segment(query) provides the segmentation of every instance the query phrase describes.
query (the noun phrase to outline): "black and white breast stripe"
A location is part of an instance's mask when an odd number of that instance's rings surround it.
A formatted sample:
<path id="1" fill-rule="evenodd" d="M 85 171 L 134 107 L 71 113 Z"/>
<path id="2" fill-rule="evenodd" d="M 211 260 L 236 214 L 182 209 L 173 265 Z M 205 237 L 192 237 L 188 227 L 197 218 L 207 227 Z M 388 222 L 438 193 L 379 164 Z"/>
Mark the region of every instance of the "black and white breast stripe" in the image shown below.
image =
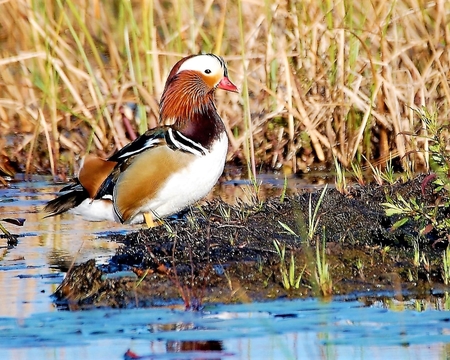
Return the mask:
<path id="1" fill-rule="evenodd" d="M 209 151 L 200 144 L 192 140 L 185 136 L 181 133 L 171 128 L 169 128 L 166 133 L 166 141 L 169 147 L 173 149 L 177 149 L 182 151 L 191 153 L 195 155 L 200 156 L 204 155 Z"/>

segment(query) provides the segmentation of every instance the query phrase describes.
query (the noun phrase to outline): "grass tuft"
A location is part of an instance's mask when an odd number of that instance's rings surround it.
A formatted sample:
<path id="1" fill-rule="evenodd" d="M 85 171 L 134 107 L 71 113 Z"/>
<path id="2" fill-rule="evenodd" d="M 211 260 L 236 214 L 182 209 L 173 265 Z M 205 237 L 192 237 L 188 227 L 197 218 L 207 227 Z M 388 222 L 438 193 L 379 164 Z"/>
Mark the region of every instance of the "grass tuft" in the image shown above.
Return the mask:
<path id="1" fill-rule="evenodd" d="M 327 297 L 331 296 L 333 292 L 333 284 L 329 267 L 329 264 L 327 260 L 326 253 L 325 228 L 323 232 L 322 250 L 320 247 L 320 241 L 316 241 L 316 262 L 315 275 L 316 283 L 320 292 L 322 296 Z"/>

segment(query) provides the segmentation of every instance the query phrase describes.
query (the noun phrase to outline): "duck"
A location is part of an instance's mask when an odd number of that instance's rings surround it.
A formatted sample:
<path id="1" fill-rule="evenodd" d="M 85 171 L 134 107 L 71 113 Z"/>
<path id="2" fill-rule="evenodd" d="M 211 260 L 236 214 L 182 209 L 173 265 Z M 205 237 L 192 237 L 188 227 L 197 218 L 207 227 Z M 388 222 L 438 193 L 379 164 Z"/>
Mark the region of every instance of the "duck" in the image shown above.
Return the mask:
<path id="1" fill-rule="evenodd" d="M 161 125 L 147 131 L 106 159 L 91 155 L 86 156 L 77 176 L 71 183 L 61 189 L 62 194 L 47 203 L 44 210 L 50 217 L 68 212 L 78 215 L 89 221 L 110 221 L 126 224 L 137 224 L 146 223 L 148 227 L 154 226 L 155 220 L 159 220 L 179 212 L 206 196 L 222 175 L 228 150 L 228 139 L 224 123 L 217 111 L 214 98 L 216 89 L 238 93 L 238 89 L 229 78 L 226 64 L 222 57 L 209 53 L 184 57 L 175 64 L 169 73 L 160 101 L 159 123 L 173 125 Z"/>

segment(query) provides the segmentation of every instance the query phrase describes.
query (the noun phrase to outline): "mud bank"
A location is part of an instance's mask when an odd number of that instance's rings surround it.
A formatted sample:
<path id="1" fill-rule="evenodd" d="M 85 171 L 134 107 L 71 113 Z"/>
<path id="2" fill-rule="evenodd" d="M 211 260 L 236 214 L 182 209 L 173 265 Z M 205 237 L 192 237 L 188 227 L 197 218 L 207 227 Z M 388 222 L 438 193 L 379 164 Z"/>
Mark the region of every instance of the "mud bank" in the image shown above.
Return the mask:
<path id="1" fill-rule="evenodd" d="M 243 302 L 288 297 L 323 296 L 317 263 L 327 264 L 331 279 L 331 294 L 336 295 L 389 293 L 399 297 L 412 294 L 416 297 L 423 297 L 446 290 L 442 256 L 448 242 L 448 232 L 439 225 L 447 216 L 447 206 L 438 206 L 448 200 L 433 192 L 422 176 L 412 181 L 382 186 L 371 185 L 351 187 L 348 194 L 342 194 L 334 189 L 327 189 L 322 201 L 318 204 L 322 191 L 265 200 L 237 206 L 231 206 L 219 200 L 189 209 L 181 218 L 168 220 L 156 228 L 142 230 L 123 236 L 115 236 L 111 239 L 122 244 L 107 265 L 98 266 L 91 260 L 73 268 L 55 293 L 56 304 L 73 308 L 84 308 L 101 306 L 116 307 L 135 307 L 174 304 L 195 308 L 206 302 Z M 407 223 L 398 228 L 392 227 L 402 216 L 387 216 L 384 205 L 388 198 L 397 199 L 398 193 L 409 203 L 417 203 L 424 209 L 435 209 L 433 220 L 411 211 Z M 283 280 L 283 272 L 288 276 L 293 254 L 295 281 L 302 274 L 298 287 L 287 290 Z M 274 245 L 274 240 L 285 249 L 285 259 L 281 258 Z M 307 237 L 314 223 L 316 231 L 313 236 Z M 310 215 L 317 208 L 315 222 Z M 321 252 L 325 243 L 325 255 Z"/>

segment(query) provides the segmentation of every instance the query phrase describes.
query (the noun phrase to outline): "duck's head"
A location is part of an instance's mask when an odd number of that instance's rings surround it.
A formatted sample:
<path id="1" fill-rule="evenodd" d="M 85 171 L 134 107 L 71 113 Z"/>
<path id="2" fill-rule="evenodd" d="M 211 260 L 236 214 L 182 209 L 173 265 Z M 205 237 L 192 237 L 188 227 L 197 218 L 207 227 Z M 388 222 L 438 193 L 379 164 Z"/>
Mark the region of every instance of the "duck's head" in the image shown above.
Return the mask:
<path id="1" fill-rule="evenodd" d="M 168 77 L 165 88 L 165 93 L 172 87 L 177 91 L 184 92 L 187 90 L 195 90 L 204 94 L 211 92 L 218 88 L 228 91 L 238 92 L 237 87 L 229 80 L 227 66 L 222 58 L 213 54 L 202 54 L 200 55 L 192 55 L 184 58 L 177 62 L 172 69 Z"/>
<path id="2" fill-rule="evenodd" d="M 177 62 L 170 72 L 161 98 L 160 107 L 160 119 L 162 123 L 169 124 L 177 123 L 180 125 L 187 126 L 187 122 L 203 121 L 209 119 L 217 119 L 218 115 L 214 105 L 214 93 L 217 88 L 233 92 L 238 92 L 237 87 L 229 80 L 226 64 L 222 58 L 213 54 L 203 54 L 199 55 L 192 55 L 184 58 Z"/>

